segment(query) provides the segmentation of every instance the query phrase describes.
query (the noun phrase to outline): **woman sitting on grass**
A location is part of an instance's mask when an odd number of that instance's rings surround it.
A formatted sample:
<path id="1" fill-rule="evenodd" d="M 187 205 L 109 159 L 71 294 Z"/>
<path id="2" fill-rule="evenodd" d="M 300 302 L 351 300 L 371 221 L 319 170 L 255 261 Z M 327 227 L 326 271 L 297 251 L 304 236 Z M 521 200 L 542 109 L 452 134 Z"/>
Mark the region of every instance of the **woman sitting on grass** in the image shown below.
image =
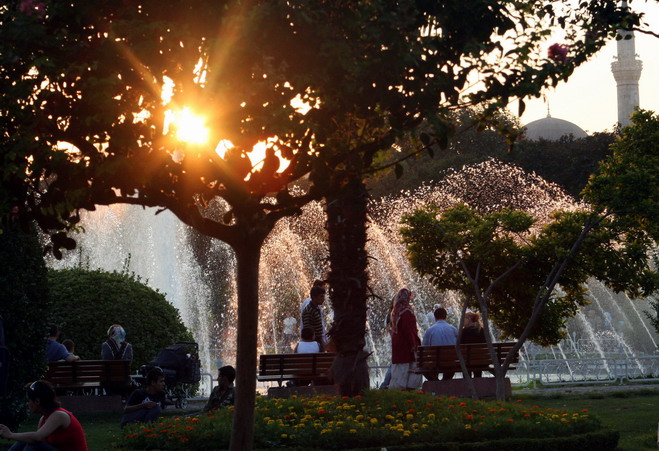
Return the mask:
<path id="1" fill-rule="evenodd" d="M 13 433 L 4 425 L 0 425 L 0 437 L 17 441 L 10 449 L 10 451 L 87 451 L 86 438 L 82 426 L 72 413 L 62 408 L 51 385 L 47 381 L 39 380 L 27 386 L 27 405 L 32 412 L 42 415 L 39 421 L 37 431 L 31 432 Z"/>

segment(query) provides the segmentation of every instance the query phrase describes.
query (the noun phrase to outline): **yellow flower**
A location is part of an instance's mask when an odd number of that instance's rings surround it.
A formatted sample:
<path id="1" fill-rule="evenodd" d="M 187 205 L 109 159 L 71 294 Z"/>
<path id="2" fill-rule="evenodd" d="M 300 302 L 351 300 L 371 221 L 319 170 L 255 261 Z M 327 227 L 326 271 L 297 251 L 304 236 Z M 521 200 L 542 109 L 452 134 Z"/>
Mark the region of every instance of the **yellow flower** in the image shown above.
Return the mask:
<path id="1" fill-rule="evenodd" d="M 376 424 L 378 422 L 377 418 L 371 418 L 370 421 L 371 424 Z"/>
<path id="2" fill-rule="evenodd" d="M 355 433 L 357 432 L 356 429 L 350 429 L 349 432 L 354 434 Z"/>
<path id="3" fill-rule="evenodd" d="M 403 436 L 407 437 L 410 436 L 410 431 L 407 431 L 407 430 L 403 432 Z"/>
<path id="4" fill-rule="evenodd" d="M 465 423 L 465 429 L 470 429 L 472 428 L 471 424 L 467 423 L 466 425 Z"/>
<path id="5" fill-rule="evenodd" d="M 284 439 L 288 437 L 288 435 L 284 433 L 282 433 L 281 436 L 281 438 L 285 438 Z"/>
<path id="6" fill-rule="evenodd" d="M 413 419 L 413 415 L 412 414 L 408 414 L 407 413 L 406 418 L 409 420 Z"/>

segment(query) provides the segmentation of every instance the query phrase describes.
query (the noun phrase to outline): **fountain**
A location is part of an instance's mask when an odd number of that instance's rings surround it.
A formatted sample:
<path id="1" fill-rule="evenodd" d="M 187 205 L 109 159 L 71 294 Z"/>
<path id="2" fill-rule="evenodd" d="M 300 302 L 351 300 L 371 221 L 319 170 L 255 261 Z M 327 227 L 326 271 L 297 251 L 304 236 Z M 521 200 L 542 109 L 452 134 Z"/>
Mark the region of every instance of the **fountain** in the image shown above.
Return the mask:
<path id="1" fill-rule="evenodd" d="M 121 270 L 126 265 L 152 287 L 166 294 L 167 299 L 179 309 L 183 320 L 199 342 L 205 369 L 209 372 L 217 362 L 230 363 L 235 362 L 236 302 L 234 280 L 235 262 L 228 246 L 220 241 L 201 236 L 181 223 L 168 211 L 154 216 L 154 210 L 131 206 L 116 205 L 83 215 L 85 233 L 77 237 L 79 251 L 69 253 L 63 261 L 50 261 L 52 267 L 69 267 L 81 264 L 106 270 Z M 493 160 L 450 173 L 438 184 L 371 203 L 368 250 L 373 259 L 370 265 L 372 296 L 369 300 L 367 344 L 372 352 L 371 366 L 383 366 L 389 363 L 389 338 L 383 327 L 391 296 L 404 285 L 417 293 L 415 304 L 421 334 L 426 327 L 425 317 L 435 303 L 441 303 L 457 311 L 459 304 L 456 294 L 437 292 L 427 281 L 417 275 L 406 260 L 398 235 L 401 216 L 431 202 L 445 208 L 458 202 L 466 202 L 484 211 L 507 207 L 523 209 L 534 215 L 541 226 L 555 209 L 577 209 L 582 207 L 558 187 L 520 169 Z M 301 217 L 285 218 L 279 222 L 264 245 L 261 262 L 259 352 L 291 352 L 284 334 L 284 318 L 291 317 L 298 319 L 300 302 L 307 297 L 313 280 L 324 276 L 328 266 L 323 207 L 319 202 L 305 206 Z M 614 353 L 631 356 L 655 353 L 659 339 L 642 311 L 650 309 L 647 301 L 630 300 L 624 295 L 614 295 L 598 281 L 589 283 L 591 304 L 570 321 L 568 338 L 557 347 L 545 350 L 529 343 L 523 354 L 528 358 L 552 354 L 555 358 L 605 356 Z"/>

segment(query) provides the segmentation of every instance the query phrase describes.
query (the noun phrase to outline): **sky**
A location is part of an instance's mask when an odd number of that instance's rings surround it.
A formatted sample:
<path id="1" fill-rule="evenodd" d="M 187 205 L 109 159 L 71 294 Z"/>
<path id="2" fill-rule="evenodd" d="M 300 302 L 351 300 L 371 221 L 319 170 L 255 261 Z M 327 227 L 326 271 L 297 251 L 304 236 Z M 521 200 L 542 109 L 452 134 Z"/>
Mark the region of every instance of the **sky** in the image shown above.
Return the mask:
<path id="1" fill-rule="evenodd" d="M 545 92 L 552 117 L 567 120 L 578 125 L 588 133 L 611 130 L 617 121 L 617 109 L 616 84 L 611 71 L 611 64 L 616 53 L 616 41 L 611 41 L 596 55 L 588 62 L 577 68 L 567 82 L 562 82 L 556 87 Z M 639 86 L 641 108 L 659 112 L 659 38 L 635 32 L 636 42 L 636 52 L 643 65 Z M 631 3 L 632 8 L 646 13 L 644 20 L 648 22 L 653 32 L 659 33 L 659 2 L 655 0 L 636 0 Z M 522 125 L 547 116 L 547 105 L 542 98 L 525 99 L 526 110 L 521 118 Z M 510 109 L 516 114 L 516 105 Z"/>

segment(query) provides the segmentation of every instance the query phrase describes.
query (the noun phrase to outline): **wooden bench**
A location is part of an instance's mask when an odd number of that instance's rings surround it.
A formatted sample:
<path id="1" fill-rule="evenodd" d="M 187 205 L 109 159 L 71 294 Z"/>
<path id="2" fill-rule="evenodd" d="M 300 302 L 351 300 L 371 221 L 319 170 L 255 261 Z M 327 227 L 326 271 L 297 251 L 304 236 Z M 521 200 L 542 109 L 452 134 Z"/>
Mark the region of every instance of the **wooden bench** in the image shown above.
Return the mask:
<path id="1" fill-rule="evenodd" d="M 277 381 L 280 388 L 285 380 L 294 382 L 309 381 L 314 385 L 327 385 L 327 382 L 330 377 L 330 369 L 337 353 L 327 353 L 277 354 L 266 354 L 260 355 L 259 362 L 259 372 L 257 378 L 258 381 Z"/>
<path id="2" fill-rule="evenodd" d="M 416 350 L 416 367 L 413 371 L 416 373 L 449 372 L 461 372 L 462 370 L 455 346 L 450 345 L 446 346 L 419 346 Z M 465 344 L 459 345 L 467 367 L 471 371 L 489 371 L 494 369 L 492 360 L 486 343 L 478 343 L 474 344 Z M 515 342 L 492 343 L 500 364 L 504 361 L 515 344 Z M 515 355 L 511 363 L 518 363 L 518 355 Z"/>
<path id="3" fill-rule="evenodd" d="M 446 346 L 419 346 L 416 350 L 416 366 L 412 371 L 416 373 L 433 375 L 437 373 L 455 373 L 463 371 L 454 345 Z M 476 344 L 461 344 L 460 348 L 467 367 L 469 371 L 475 371 L 494 372 L 494 365 L 486 343 L 478 343 Z M 423 384 L 423 391 L 450 396 L 469 397 L 470 393 L 465 379 L 454 379 L 443 381 L 428 381 Z M 479 396 L 484 397 L 491 397 L 496 395 L 496 386 L 493 378 L 474 378 L 475 387 Z M 492 343 L 499 363 L 503 363 L 514 346 L 515 342 Z M 506 379 L 506 392 L 510 396 L 510 381 Z M 519 357 L 516 353 L 510 363 L 515 363 L 519 362 Z M 512 365 L 509 369 L 515 369 Z"/>
<path id="4" fill-rule="evenodd" d="M 48 370 L 45 380 L 49 381 L 58 393 L 87 395 L 97 393 L 105 386 L 110 385 L 128 390 L 131 386 L 130 366 L 131 362 L 127 360 L 81 360 L 70 362 L 52 362 L 48 364 Z"/>

